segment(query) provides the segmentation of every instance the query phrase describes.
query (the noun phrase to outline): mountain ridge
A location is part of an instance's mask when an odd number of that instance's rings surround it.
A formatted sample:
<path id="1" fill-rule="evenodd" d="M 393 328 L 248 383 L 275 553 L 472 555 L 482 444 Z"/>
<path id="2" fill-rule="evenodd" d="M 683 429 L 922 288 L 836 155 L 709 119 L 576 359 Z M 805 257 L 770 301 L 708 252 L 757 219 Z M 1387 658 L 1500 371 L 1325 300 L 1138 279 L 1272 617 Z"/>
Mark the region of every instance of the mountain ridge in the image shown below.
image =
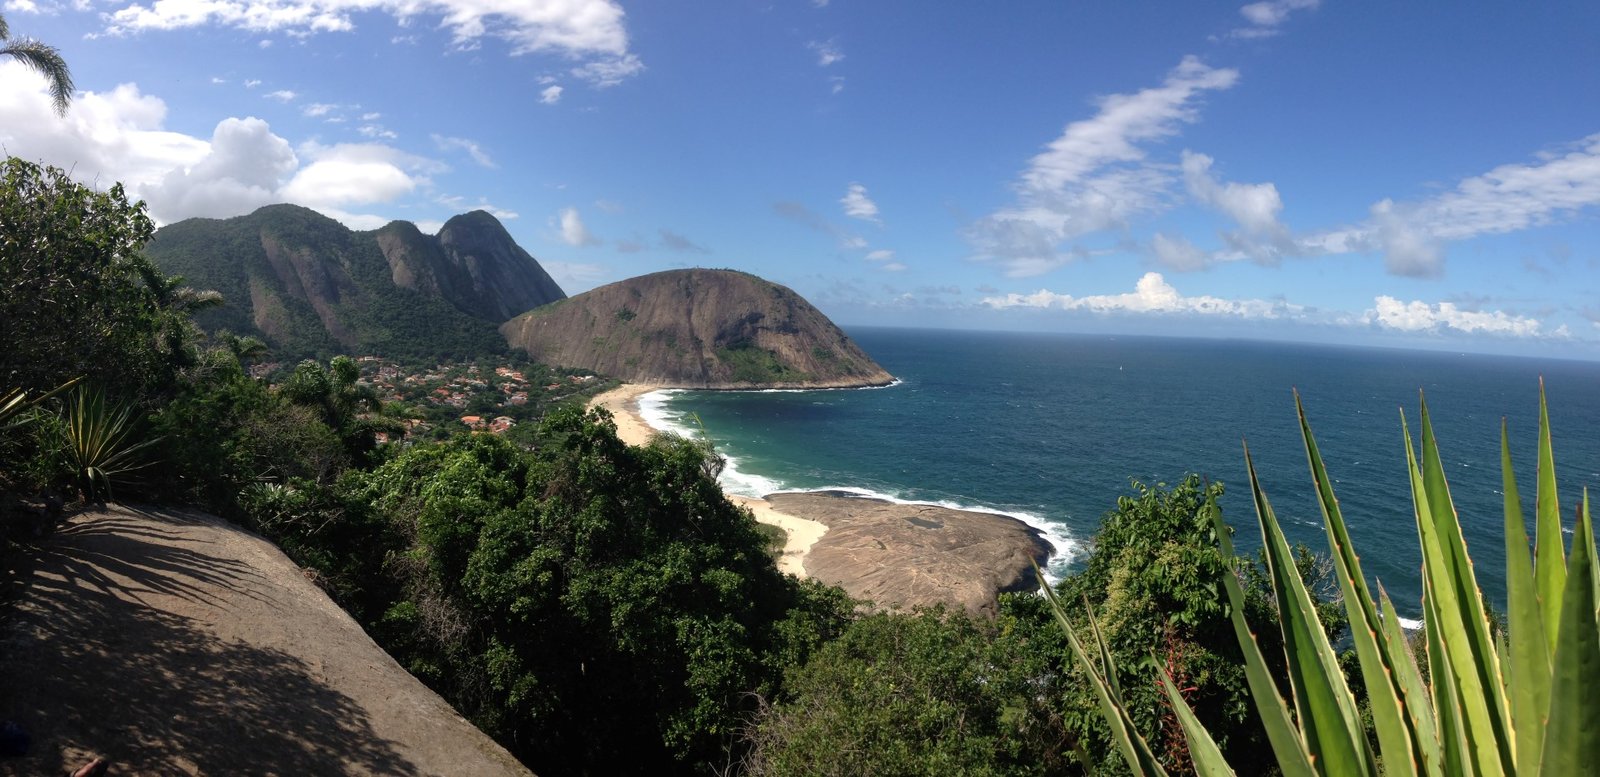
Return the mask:
<path id="1" fill-rule="evenodd" d="M 481 210 L 453 217 L 434 235 L 427 235 L 409 221 L 393 221 L 374 231 L 355 231 L 313 210 L 280 203 L 231 219 L 190 219 L 161 228 L 145 250 L 164 272 L 183 276 L 190 285 L 222 292 L 224 305 L 195 316 L 204 328 L 258 336 L 283 357 L 318 356 L 356 352 L 430 359 L 467 358 L 506 350 L 494 327 L 515 315 L 567 296 L 536 260 L 515 242 L 496 218 Z"/>

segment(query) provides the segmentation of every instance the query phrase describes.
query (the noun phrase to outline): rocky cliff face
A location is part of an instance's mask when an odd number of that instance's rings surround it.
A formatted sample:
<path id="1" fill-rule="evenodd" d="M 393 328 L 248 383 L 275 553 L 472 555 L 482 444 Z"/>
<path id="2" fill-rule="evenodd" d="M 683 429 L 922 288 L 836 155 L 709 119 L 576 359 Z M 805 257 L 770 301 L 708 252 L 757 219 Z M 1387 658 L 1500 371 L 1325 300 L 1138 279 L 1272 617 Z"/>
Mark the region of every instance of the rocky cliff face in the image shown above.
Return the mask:
<path id="1" fill-rule="evenodd" d="M 395 221 L 372 234 L 390 267 L 393 284 L 441 297 L 462 311 L 498 323 L 544 304 L 566 298 L 565 294 L 533 257 L 516 244 L 497 219 L 481 209 L 449 219 L 436 236 L 425 235 L 411 222 Z"/>
<path id="2" fill-rule="evenodd" d="M 884 385 L 894 380 L 819 311 L 791 290 L 743 272 L 695 269 L 662 272 L 621 281 L 518 316 L 500 327 L 509 344 L 551 365 L 588 369 L 633 382 L 685 388 L 810 388 Z"/>
<path id="3" fill-rule="evenodd" d="M 293 357 L 355 351 L 427 358 L 467 358 L 504 349 L 494 325 L 538 306 L 566 296 L 532 256 L 523 251 L 491 214 L 477 211 L 450 219 L 437 236 L 426 235 L 409 222 L 395 221 L 374 232 L 354 232 L 310 209 L 277 204 L 231 220 L 193 219 L 162 228 L 146 250 L 165 272 L 183 275 L 191 286 L 220 290 L 226 300 L 223 308 L 200 315 L 201 326 L 261 336 L 282 356 Z"/>

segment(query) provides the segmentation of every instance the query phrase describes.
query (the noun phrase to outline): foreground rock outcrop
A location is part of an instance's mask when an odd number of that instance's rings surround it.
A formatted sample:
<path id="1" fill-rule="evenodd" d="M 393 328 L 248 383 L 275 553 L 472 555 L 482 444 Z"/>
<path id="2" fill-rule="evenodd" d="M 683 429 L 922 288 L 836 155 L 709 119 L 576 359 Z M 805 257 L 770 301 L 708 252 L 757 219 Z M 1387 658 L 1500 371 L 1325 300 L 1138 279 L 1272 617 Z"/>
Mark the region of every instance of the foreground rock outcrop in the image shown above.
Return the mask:
<path id="1" fill-rule="evenodd" d="M 0 687 L 0 719 L 17 723 L 32 737 L 32 752 L 25 758 L 0 758 L 0 774 L 62 775 L 98 756 L 109 758 L 113 775 L 405 775 L 522 776 L 531 774 L 509 754 L 398 665 L 284 555 L 265 540 L 206 514 L 173 510 L 115 509 L 78 515 L 40 548 L 8 558 L 7 599 L 0 607 L 0 652 L 5 668 Z"/>
<path id="2" fill-rule="evenodd" d="M 1037 588 L 1034 566 L 1045 567 L 1052 548 L 1037 530 L 1011 517 L 925 505 L 904 505 L 837 492 L 769 494 L 765 499 L 778 510 L 826 524 L 828 530 L 809 550 L 804 559 L 805 570 L 813 578 L 843 588 L 854 597 L 871 600 L 877 607 L 910 607 L 943 603 L 962 607 L 971 613 L 994 616 L 997 593 Z"/>
<path id="3" fill-rule="evenodd" d="M 894 379 L 819 311 L 790 289 L 740 271 L 691 269 L 655 273 L 614 283 L 526 313 L 500 326 L 509 344 L 541 362 L 564 367 L 587 369 L 635 383 L 681 388 L 739 389 L 746 388 L 832 388 L 886 385 Z"/>

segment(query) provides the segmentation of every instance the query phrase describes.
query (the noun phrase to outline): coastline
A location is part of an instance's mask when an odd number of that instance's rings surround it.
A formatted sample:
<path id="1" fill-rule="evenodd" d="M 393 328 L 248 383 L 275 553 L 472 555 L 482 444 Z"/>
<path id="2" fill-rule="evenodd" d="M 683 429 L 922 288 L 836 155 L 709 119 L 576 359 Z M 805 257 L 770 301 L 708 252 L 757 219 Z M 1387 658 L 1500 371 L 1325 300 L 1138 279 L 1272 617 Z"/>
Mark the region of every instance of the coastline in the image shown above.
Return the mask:
<path id="1" fill-rule="evenodd" d="M 750 510 L 758 522 L 778 527 L 784 531 L 787 537 L 784 549 L 777 563 L 779 570 L 803 579 L 809 576 L 804 563 L 811 549 L 829 529 L 821 522 L 782 511 L 766 499 L 726 493 L 729 500 Z M 619 438 L 628 445 L 646 445 L 657 431 L 647 423 L 640 412 L 639 401 L 642 396 L 665 388 L 657 385 L 625 383 L 619 387 L 595 396 L 588 407 L 603 407 L 611 413 L 616 423 Z"/>
<path id="2" fill-rule="evenodd" d="M 906 503 L 841 491 L 766 493 L 762 498 L 725 493 L 730 501 L 750 509 L 757 521 L 784 529 L 787 542 L 776 563 L 780 571 L 842 587 L 853 597 L 877 608 L 904 608 L 940 604 L 954 605 L 980 616 L 994 617 L 999 593 L 1035 589 L 1039 584 L 1036 570 L 1045 568 L 1055 547 L 1039 528 L 1016 516 L 923 503 Z M 626 384 L 594 397 L 589 406 L 605 407 L 614 416 L 620 438 L 629 445 L 645 445 L 657 431 L 643 416 L 641 398 L 667 387 L 648 384 Z"/>

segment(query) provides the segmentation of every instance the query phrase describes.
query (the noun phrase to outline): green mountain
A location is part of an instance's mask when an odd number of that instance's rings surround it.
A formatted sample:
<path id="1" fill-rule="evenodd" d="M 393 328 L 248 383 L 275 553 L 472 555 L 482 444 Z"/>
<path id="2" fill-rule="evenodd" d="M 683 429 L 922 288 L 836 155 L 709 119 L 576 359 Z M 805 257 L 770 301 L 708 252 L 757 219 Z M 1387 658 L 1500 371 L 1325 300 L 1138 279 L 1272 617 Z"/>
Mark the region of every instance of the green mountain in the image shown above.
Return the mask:
<path id="1" fill-rule="evenodd" d="M 790 289 L 739 271 L 694 269 L 661 272 L 620 281 L 520 315 L 500 327 L 508 342 L 541 362 L 562 367 L 583 368 L 633 382 L 684 388 L 811 388 L 886 385 L 894 380 L 823 314 Z"/>
<path id="2" fill-rule="evenodd" d="M 305 207 L 276 204 L 233 219 L 191 219 L 161 228 L 145 250 L 164 272 L 183 276 L 191 287 L 219 290 L 226 303 L 196 317 L 202 327 L 262 337 L 280 358 L 356 353 L 422 360 L 465 359 L 506 349 L 495 327 L 513 316 L 567 296 L 531 255 L 519 248 L 495 217 L 479 210 L 450 219 L 435 236 L 426 235 L 410 222 L 395 221 L 375 231 L 357 232 Z"/>

